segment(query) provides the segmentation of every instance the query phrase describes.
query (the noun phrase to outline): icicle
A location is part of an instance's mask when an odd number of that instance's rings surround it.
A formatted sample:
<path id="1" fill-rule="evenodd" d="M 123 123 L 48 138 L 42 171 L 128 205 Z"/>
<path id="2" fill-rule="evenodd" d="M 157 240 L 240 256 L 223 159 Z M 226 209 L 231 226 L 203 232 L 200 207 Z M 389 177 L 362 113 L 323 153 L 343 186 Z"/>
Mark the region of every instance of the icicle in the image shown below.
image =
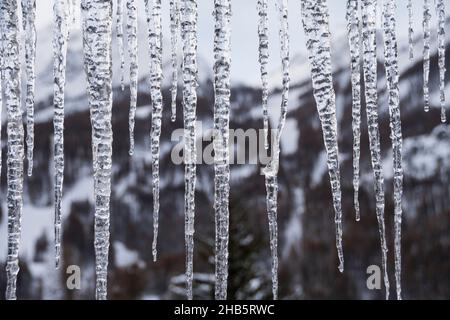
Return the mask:
<path id="1" fill-rule="evenodd" d="M 268 87 L 268 69 L 269 51 L 268 28 L 268 0 L 258 0 L 258 5 L 259 23 L 258 27 L 259 41 L 259 59 L 261 76 L 262 86 L 262 104 L 263 114 L 264 136 L 264 142 L 265 150 L 269 148 L 268 134 L 269 126 L 268 103 L 269 90 Z"/>
<path id="2" fill-rule="evenodd" d="M 53 68 L 54 84 L 54 96 L 53 100 L 54 110 L 54 116 L 53 120 L 54 128 L 54 175 L 55 217 L 54 221 L 55 235 L 55 265 L 58 269 L 60 265 L 61 245 L 61 206 L 63 189 L 64 171 L 64 93 L 66 77 L 66 61 L 68 41 L 69 25 L 69 4 L 68 0 L 55 0 L 54 5 L 54 25 L 53 46 L 54 64 Z"/>
<path id="3" fill-rule="evenodd" d="M 424 108 L 425 112 L 428 112 L 430 108 L 429 85 L 430 63 L 430 35 L 431 7 L 430 0 L 424 0 L 423 27 L 424 39 L 423 62 L 423 72 L 424 82 L 423 86 L 424 96 Z"/>
<path id="4" fill-rule="evenodd" d="M 380 146 L 380 138 L 378 124 L 378 114 L 377 105 L 378 101 L 377 86 L 377 66 L 376 43 L 376 24 L 377 4 L 377 0 L 362 0 L 362 7 L 363 34 L 364 70 L 364 77 L 368 127 L 369 140 L 371 157 L 375 183 L 374 184 L 376 196 L 376 213 L 378 222 L 381 241 L 382 255 L 382 266 L 384 274 L 384 280 L 386 291 L 386 300 L 389 295 L 389 281 L 387 273 L 387 250 L 384 214 L 385 201 L 384 190 L 384 182 Z"/>
<path id="5" fill-rule="evenodd" d="M 74 28 L 76 23 L 76 19 L 77 9 L 79 4 L 78 0 L 69 0 L 69 25 L 70 25 L 69 29 L 73 29 Z"/>
<path id="6" fill-rule="evenodd" d="M 82 0 L 83 36 L 85 69 L 88 82 L 88 93 L 91 117 L 94 178 L 95 208 L 95 243 L 96 265 L 96 298 L 103 300 L 107 298 L 107 276 L 109 241 L 109 228 L 112 158 L 112 125 L 111 121 L 112 111 L 112 59 L 111 55 L 112 31 L 112 2 L 101 0 Z"/>
<path id="7" fill-rule="evenodd" d="M 361 70 L 361 59 L 360 54 L 361 50 L 360 45 L 360 16 L 358 0 L 348 0 L 347 5 L 347 27 L 351 59 L 351 72 L 352 94 L 352 120 L 353 142 L 353 176 L 354 198 L 354 202 L 356 221 L 360 221 L 359 192 L 360 157 L 360 144 L 361 108 L 361 78 L 360 74 Z"/>
<path id="8" fill-rule="evenodd" d="M 3 41 L 1 35 L 0 37 L 0 178 L 1 180 L 2 164 L 2 146 L 1 142 L 2 124 L 2 116 L 1 118 L 3 107 L 3 100 L 2 102 L 3 96 L 3 91 L 2 87 L 3 77 L 3 71 L 2 71 L 4 67 L 3 62 Z M 1 20 L 0 21 L 0 30 L 3 34 L 2 27 L 1 23 L 2 24 Z M 0 19 L 1 19 L 1 11 L 0 13 Z"/>
<path id="9" fill-rule="evenodd" d="M 133 156 L 135 144 L 134 138 L 135 116 L 137 104 L 138 76 L 138 58 L 137 19 L 137 13 L 136 0 L 127 0 L 126 6 L 127 8 L 127 31 L 128 47 L 130 59 L 130 100 L 129 123 L 130 145 L 129 154 Z"/>
<path id="10" fill-rule="evenodd" d="M 214 201 L 215 213 L 215 224 L 216 228 L 215 241 L 215 262 L 216 266 L 215 299 L 224 301 L 227 297 L 228 261 L 229 219 L 229 187 L 230 172 L 229 163 L 229 124 L 231 85 L 230 71 L 231 67 L 231 19 L 232 13 L 230 0 L 215 0 L 215 8 L 214 12 L 215 22 L 214 53 L 215 60 L 214 69 L 214 85 L 215 95 L 214 118 L 214 129 L 215 133 L 214 140 L 215 193 Z"/>
<path id="11" fill-rule="evenodd" d="M 398 59 L 398 48 L 395 28 L 396 24 L 395 16 L 396 4 L 395 0 L 384 0 L 384 20 L 383 24 L 385 55 L 385 63 L 387 84 L 389 103 L 391 137 L 393 148 L 394 187 L 395 247 L 395 270 L 397 298 L 401 300 L 401 232 L 402 210 L 403 177 L 402 160 L 402 135 L 400 111 Z"/>
<path id="12" fill-rule="evenodd" d="M 441 117 L 442 124 L 446 122 L 446 111 L 445 82 L 445 78 L 446 68 L 445 64 L 446 56 L 445 58 L 446 44 L 446 38 L 445 25 L 446 19 L 445 4 L 444 0 L 436 0 L 436 11 L 438 22 L 438 55 L 439 63 L 440 93 Z"/>
<path id="13" fill-rule="evenodd" d="M 36 30 L 35 26 L 36 6 L 35 0 L 22 0 L 23 22 L 23 26 L 25 33 L 25 55 L 27 79 L 26 90 L 26 112 L 27 116 L 26 129 L 27 133 L 26 144 L 27 144 L 28 176 L 32 176 L 33 164 L 34 134 L 34 101 L 35 81 L 36 77 L 35 72 L 36 44 Z"/>
<path id="14" fill-rule="evenodd" d="M 197 88 L 198 84 L 197 79 L 198 68 L 197 63 L 197 22 L 198 18 L 197 5 L 197 0 L 182 0 L 180 8 L 181 26 L 182 30 L 183 58 L 183 91 L 184 137 L 185 185 L 185 238 L 187 255 L 186 258 L 186 272 L 187 298 L 192 300 L 193 296 L 192 288 L 193 274 L 194 227 L 195 209 L 196 162 L 196 133 L 195 128 L 197 100 Z"/>
<path id="15" fill-rule="evenodd" d="M 23 186 L 24 134 L 20 97 L 21 93 L 20 42 L 20 25 L 18 13 L 18 0 L 0 1 L 0 11 L 1 31 L 3 46 L 3 54 L 4 70 L 3 68 L 5 103 L 8 115 L 7 132 L 8 137 L 7 148 L 7 197 L 8 219 L 8 251 L 6 263 L 7 280 L 6 295 L 6 299 L 16 299 L 16 287 L 17 277 L 19 270 L 19 253 L 23 199 Z"/>
<path id="16" fill-rule="evenodd" d="M 340 173 L 338 155 L 337 126 L 336 113 L 335 93 L 333 87 L 331 59 L 331 53 L 329 23 L 328 8 L 326 0 L 302 0 L 302 15 L 303 25 L 307 39 L 307 48 L 311 69 L 314 94 L 321 123 L 328 160 L 327 161 L 329 172 L 333 198 L 333 203 L 335 212 L 336 234 L 336 245 L 340 264 L 339 267 L 341 273 L 344 269 L 344 259 L 342 245 L 342 217 L 341 198 Z"/>
<path id="17" fill-rule="evenodd" d="M 409 23 L 408 33 L 409 49 L 409 59 L 412 60 L 414 59 L 414 38 L 413 19 L 413 7 L 412 0 L 408 0 L 408 6 L 407 4 Z"/>
<path id="18" fill-rule="evenodd" d="M 176 106 L 177 102 L 178 80 L 178 68 L 177 45 L 177 39 L 179 32 L 179 0 L 170 0 L 170 25 L 171 39 L 171 43 L 172 73 L 171 96 L 171 110 L 172 114 L 171 119 L 172 122 L 176 121 Z"/>
<path id="19" fill-rule="evenodd" d="M 278 299 L 278 236 L 277 213 L 278 180 L 277 178 L 279 167 L 280 146 L 282 133 L 286 119 L 287 111 L 290 79 L 289 72 L 289 36 L 288 13 L 288 0 L 277 0 L 276 5 L 279 13 L 280 21 L 280 32 L 279 30 L 281 52 L 282 68 L 283 77 L 282 82 L 282 93 L 281 110 L 278 124 L 276 132 L 276 138 L 273 146 L 271 163 L 263 170 L 265 176 L 265 180 L 267 196 L 267 209 L 269 224 L 269 231 L 272 262 L 272 284 L 273 300 Z"/>
<path id="20" fill-rule="evenodd" d="M 124 79 L 125 67 L 125 61 L 124 44 L 123 15 L 123 1 L 125 0 L 117 0 L 117 5 L 116 14 L 117 18 L 116 23 L 116 29 L 118 45 L 119 56 L 120 58 L 120 73 L 121 90 L 124 91 L 125 87 Z"/>
<path id="21" fill-rule="evenodd" d="M 153 224 L 154 234 L 152 248 L 153 256 L 153 260 L 156 261 L 157 257 L 158 219 L 159 221 L 159 185 L 160 181 L 159 172 L 160 142 L 163 102 L 161 87 L 162 83 L 162 32 L 161 9 L 161 0 L 152 0 L 151 8 L 148 0 L 145 1 L 149 31 L 150 67 L 150 92 L 152 104 L 152 117 L 151 140 L 152 168 L 153 210 Z"/>

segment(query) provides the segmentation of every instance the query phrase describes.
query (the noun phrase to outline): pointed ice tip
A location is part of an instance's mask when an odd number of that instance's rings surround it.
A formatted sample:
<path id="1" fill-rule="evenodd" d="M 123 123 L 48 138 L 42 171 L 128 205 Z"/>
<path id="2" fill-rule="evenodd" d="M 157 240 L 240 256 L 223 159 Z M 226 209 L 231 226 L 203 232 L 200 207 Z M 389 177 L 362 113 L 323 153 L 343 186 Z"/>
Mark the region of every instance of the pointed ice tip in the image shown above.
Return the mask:
<path id="1" fill-rule="evenodd" d="M 153 262 L 157 262 L 157 251 L 155 250 L 153 250 Z"/>
<path id="2" fill-rule="evenodd" d="M 130 149 L 129 152 L 129 156 L 133 156 L 134 154 L 134 149 Z"/>
<path id="3" fill-rule="evenodd" d="M 344 271 L 344 265 L 342 261 L 341 263 L 340 263 L 338 268 L 340 273 L 343 273 Z"/>
<path id="4" fill-rule="evenodd" d="M 33 172 L 33 171 L 32 167 L 29 167 L 27 173 L 28 177 L 31 177 Z"/>
<path id="5" fill-rule="evenodd" d="M 172 115 L 171 120 L 173 122 L 177 121 L 176 120 L 176 116 Z"/>
<path id="6" fill-rule="evenodd" d="M 360 222 L 360 219 L 361 221 L 359 214 L 358 217 L 357 215 L 355 220 L 358 222 Z"/>

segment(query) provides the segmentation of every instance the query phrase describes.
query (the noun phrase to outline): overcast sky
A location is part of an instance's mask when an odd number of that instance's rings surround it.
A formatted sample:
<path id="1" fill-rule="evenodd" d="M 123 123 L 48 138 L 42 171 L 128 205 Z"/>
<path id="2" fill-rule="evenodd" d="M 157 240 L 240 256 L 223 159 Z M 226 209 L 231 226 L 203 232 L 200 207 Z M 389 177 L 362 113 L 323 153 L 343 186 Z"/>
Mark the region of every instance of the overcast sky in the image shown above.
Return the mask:
<path id="1" fill-rule="evenodd" d="M 232 76 L 234 82 L 242 82 L 256 86 L 259 82 L 258 50 L 257 21 L 256 0 L 232 0 L 233 11 L 232 30 L 233 61 Z M 199 53 L 212 64 L 213 60 L 212 48 L 213 40 L 213 0 L 199 0 Z M 304 52 L 305 48 L 304 36 L 301 24 L 300 7 L 301 0 L 289 0 L 289 11 L 291 55 Z M 271 69 L 273 70 L 279 67 L 278 22 L 278 16 L 275 10 L 275 0 L 270 0 L 270 29 Z M 332 34 L 341 33 L 345 28 L 345 0 L 328 0 L 330 11 L 330 22 Z M 37 0 L 37 22 L 38 28 L 44 27 L 52 22 L 52 0 Z M 406 0 L 397 1 L 398 34 L 402 46 L 405 42 L 408 28 Z M 416 35 L 421 33 L 422 0 L 413 0 L 414 6 L 414 16 Z M 169 0 L 163 0 L 163 20 L 164 36 L 169 37 Z M 139 12 L 140 18 L 144 20 L 143 0 L 138 0 L 141 7 Z"/>

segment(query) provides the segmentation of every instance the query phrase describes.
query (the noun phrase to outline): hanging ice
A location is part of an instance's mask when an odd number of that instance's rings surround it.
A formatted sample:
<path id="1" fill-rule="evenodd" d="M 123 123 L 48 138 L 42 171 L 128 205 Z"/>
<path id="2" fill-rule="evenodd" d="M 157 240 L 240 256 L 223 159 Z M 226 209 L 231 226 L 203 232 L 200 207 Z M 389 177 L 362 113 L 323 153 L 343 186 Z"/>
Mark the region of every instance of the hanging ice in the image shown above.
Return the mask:
<path id="1" fill-rule="evenodd" d="M 370 149 L 372 165 L 374 174 L 374 185 L 376 197 L 376 213 L 379 226 L 379 231 L 381 240 L 382 256 L 382 265 L 384 276 L 384 281 L 386 292 L 386 300 L 389 295 L 389 281 L 387 273 L 387 250 L 384 213 L 385 202 L 384 189 L 384 183 L 380 145 L 380 137 L 378 125 L 378 114 L 377 105 L 378 101 L 377 86 L 377 71 L 376 38 L 376 26 L 377 4 L 377 0 L 362 0 L 363 41 L 364 63 L 363 62 L 365 88 L 366 108 Z M 395 97 L 390 97 L 390 107 L 395 101 Z M 396 90 L 392 86 L 391 90 Z"/>
<path id="2" fill-rule="evenodd" d="M 215 263 L 216 267 L 215 298 L 218 300 L 225 300 L 227 296 L 228 262 L 229 215 L 229 181 L 230 177 L 229 156 L 229 125 L 231 85 L 230 71 L 231 67 L 231 0 L 214 0 L 215 8 L 214 12 L 215 22 L 214 51 L 215 64 L 214 65 L 214 88 L 215 94 L 214 117 L 214 156 L 215 178 L 215 195 L 214 199 L 215 215 Z"/>
<path id="3" fill-rule="evenodd" d="M 347 20 L 347 27 L 350 51 L 351 59 L 351 72 L 352 94 L 352 120 L 353 142 L 353 176 L 354 198 L 354 203 L 356 219 L 358 222 L 360 219 L 359 194 L 360 154 L 360 144 L 361 108 L 361 61 L 360 52 L 361 54 L 360 41 L 360 21 L 359 0 L 348 0 L 347 5 L 347 12 L 346 16 Z"/>
<path id="4" fill-rule="evenodd" d="M 423 15 L 423 35 L 424 39 L 423 62 L 423 75 L 424 81 L 423 85 L 424 97 L 424 108 L 425 112 L 428 112 L 430 108 L 429 85 L 430 63 L 430 35 L 431 7 L 430 0 L 424 0 Z"/>
<path id="5" fill-rule="evenodd" d="M 75 27 L 77 13 L 77 9 L 79 5 L 79 0 L 69 0 L 69 17 L 70 15 L 69 22 L 70 28 L 68 29 L 71 29 Z"/>
<path id="6" fill-rule="evenodd" d="M 26 133 L 27 131 L 26 139 L 27 149 L 28 171 L 27 170 L 28 176 L 32 176 L 33 164 L 34 134 L 34 101 L 35 81 L 36 77 L 35 72 L 36 44 L 36 30 L 35 26 L 36 8 L 36 4 L 35 0 L 22 0 L 23 23 L 23 27 L 25 34 L 25 52 L 26 72 L 27 76 L 26 83 Z"/>
<path id="7" fill-rule="evenodd" d="M 138 58 L 137 19 L 137 13 L 136 0 L 127 0 L 126 6 L 127 8 L 127 32 L 128 48 L 130 60 L 130 99 L 129 122 L 130 145 L 129 154 L 133 156 L 135 144 L 134 138 L 135 116 L 137 104 L 138 76 Z"/>
<path id="8" fill-rule="evenodd" d="M 302 19 L 307 41 L 307 46 L 308 56 L 311 66 L 312 79 L 315 98 L 323 132 L 324 140 L 328 158 L 327 161 L 331 184 L 335 214 L 336 232 L 336 243 L 339 261 L 339 269 L 342 273 L 344 269 L 344 259 L 342 245 L 342 217 L 341 198 L 340 173 L 338 155 L 337 128 L 335 94 L 333 87 L 331 59 L 331 52 L 328 8 L 326 0 L 302 0 Z"/>
<path id="9" fill-rule="evenodd" d="M 265 176 L 265 181 L 267 196 L 267 209 L 269 225 L 269 232 L 272 261 L 272 287 L 273 299 L 278 299 L 278 236 L 277 213 L 278 180 L 277 177 L 279 168 L 280 146 L 282 132 L 285 124 L 287 112 L 290 79 L 289 72 L 289 36 L 288 13 L 288 0 L 277 0 L 276 5 L 279 13 L 280 23 L 280 32 L 279 30 L 281 52 L 282 70 L 283 75 L 282 82 L 282 96 L 280 116 L 276 132 L 275 142 L 272 148 L 272 157 L 271 162 L 268 166 L 264 168 L 263 172 Z"/>
<path id="10" fill-rule="evenodd" d="M 398 47 L 395 28 L 396 24 L 395 16 L 396 4 L 395 0 L 384 0 L 383 13 L 384 20 L 383 23 L 383 29 L 385 53 L 385 63 L 389 105 L 391 137 L 393 148 L 394 187 L 394 207 L 395 249 L 395 270 L 397 298 L 401 300 L 401 233 L 402 211 L 403 176 L 402 161 L 402 135 L 400 111 L 398 59 Z"/>
<path id="11" fill-rule="evenodd" d="M 407 4 L 409 23 L 408 31 L 409 51 L 409 59 L 412 60 L 413 60 L 414 56 L 414 40 L 413 17 L 413 7 L 412 0 L 408 0 L 408 6 Z"/>
<path id="12" fill-rule="evenodd" d="M 157 258 L 157 240 L 158 236 L 159 204 L 160 181 L 159 172 L 160 143 L 163 101 L 161 88 L 162 82 L 162 37 L 161 4 L 161 0 L 152 0 L 151 9 L 149 0 L 145 1 L 147 15 L 147 19 L 149 31 L 150 67 L 150 92 L 152 104 L 151 146 L 152 164 L 152 180 L 153 202 L 153 224 L 154 234 L 152 247 L 153 259 L 155 262 Z"/>
<path id="13" fill-rule="evenodd" d="M 268 87 L 268 69 L 269 51 L 268 28 L 268 0 L 258 0 L 258 7 L 259 23 L 258 27 L 259 41 L 259 59 L 261 76 L 262 86 L 262 100 L 264 135 L 264 145 L 267 150 L 269 147 L 268 134 L 269 126 L 268 103 L 269 90 Z"/>
<path id="14" fill-rule="evenodd" d="M 2 98 L 3 100 L 2 94 L 3 96 L 2 85 L 3 77 L 2 73 L 3 67 L 3 43 L 1 35 L 0 37 L 0 177 L 1 179 L 2 161 L 1 142 L 2 123 L 2 119 L 1 114 L 2 114 L 1 110 L 3 110 L 3 103 Z M 0 32 L 2 29 L 1 12 L 0 14 Z"/>
<path id="15" fill-rule="evenodd" d="M 92 142 L 94 177 L 95 209 L 95 239 L 96 271 L 96 298 L 102 300 L 107 298 L 107 276 L 109 241 L 109 228 L 112 158 L 112 126 L 111 122 L 112 110 L 112 59 L 111 55 L 112 31 L 112 2 L 101 0 L 82 0 L 83 31 L 84 61 L 88 84 L 88 92 L 92 129 Z"/>
<path id="16" fill-rule="evenodd" d="M 171 111 L 172 113 L 171 120 L 173 123 L 176 119 L 176 106 L 177 102 L 178 80 L 178 68 L 177 45 L 177 38 L 179 34 L 179 0 L 170 0 L 170 24 L 171 40 L 171 44 L 172 72 L 171 95 Z"/>
<path id="17" fill-rule="evenodd" d="M 63 188 L 64 172 L 64 93 L 66 77 L 66 62 L 69 28 L 69 0 L 55 0 L 54 5 L 54 23 L 53 46 L 54 63 L 53 67 L 54 87 L 53 85 L 54 93 L 53 101 L 54 109 L 54 116 L 53 120 L 54 128 L 54 187 L 55 215 L 54 219 L 55 245 L 55 265 L 58 269 L 60 265 L 61 245 L 61 208 Z"/>
<path id="18" fill-rule="evenodd" d="M 441 115 L 441 120 L 444 124 L 446 121 L 446 109 L 445 84 L 446 62 L 446 42 L 446 33 L 445 29 L 446 17 L 445 4 L 444 0 L 435 0 L 436 8 L 436 13 L 438 21 L 438 40 L 439 78 L 440 95 Z"/>
<path id="19" fill-rule="evenodd" d="M 124 40 L 123 19 L 123 1 L 125 0 L 117 0 L 116 17 L 117 17 L 116 24 L 116 28 L 118 47 L 119 54 L 120 60 L 120 72 L 121 72 L 120 76 L 121 88 L 123 92 L 125 88 L 124 80 L 125 66 Z"/>
<path id="20" fill-rule="evenodd" d="M 7 129 L 8 140 L 7 145 L 7 197 L 8 219 L 8 250 L 6 264 L 7 281 L 6 292 L 6 299 L 16 299 L 16 287 L 17 277 L 19 270 L 19 252 L 23 198 L 24 136 L 20 96 L 21 95 L 20 40 L 20 26 L 17 0 L 0 1 L 0 17 L 1 25 L 0 27 L 3 46 L 3 58 L 4 68 L 3 68 L 5 104 L 8 116 Z"/>
<path id="21" fill-rule="evenodd" d="M 186 274 L 187 298 L 192 300 L 193 296 L 192 288 L 193 272 L 194 227 L 195 209 L 196 162 L 196 131 L 195 124 L 196 120 L 197 92 L 196 92 L 198 84 L 197 79 L 198 68 L 197 63 L 197 22 L 198 18 L 197 5 L 197 0 L 182 0 L 180 8 L 180 14 L 183 54 L 183 104 L 184 126 L 184 150 L 185 172 L 185 229 L 186 255 Z"/>

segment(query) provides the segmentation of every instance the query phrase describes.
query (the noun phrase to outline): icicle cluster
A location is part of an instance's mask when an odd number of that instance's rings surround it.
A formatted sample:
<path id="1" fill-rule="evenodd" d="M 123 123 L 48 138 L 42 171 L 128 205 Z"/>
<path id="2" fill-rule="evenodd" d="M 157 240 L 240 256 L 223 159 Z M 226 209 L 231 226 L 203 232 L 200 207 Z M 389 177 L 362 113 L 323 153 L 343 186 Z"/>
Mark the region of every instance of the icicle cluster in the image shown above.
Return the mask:
<path id="1" fill-rule="evenodd" d="M 391 137 L 393 148 L 394 187 L 394 202 L 395 254 L 395 271 L 397 298 L 401 300 L 401 233 L 402 211 L 403 176 L 402 161 L 402 135 L 400 111 L 399 82 L 398 57 L 398 48 L 395 28 L 396 28 L 395 14 L 396 6 L 395 0 L 384 0 L 383 11 L 383 30 L 385 53 L 385 62 L 390 120 Z"/>
<path id="2" fill-rule="evenodd" d="M 23 199 L 24 140 L 24 130 L 22 120 L 21 97 L 21 81 L 20 77 L 21 73 L 20 58 L 20 26 L 17 0 L 0 1 L 0 9 L 1 33 L 3 48 L 3 71 L 5 104 L 7 112 L 7 134 L 8 138 L 7 147 L 7 197 L 8 219 L 8 237 L 7 241 L 8 251 L 6 263 L 7 282 L 6 293 L 6 299 L 16 299 L 16 287 L 17 277 L 19 270 L 19 253 Z"/>
<path id="3" fill-rule="evenodd" d="M 23 27 L 25 34 L 25 58 L 27 78 L 26 85 L 26 129 L 27 135 L 26 139 L 27 149 L 28 171 L 27 169 L 28 176 L 32 176 L 33 164 L 34 134 L 34 109 L 35 83 L 36 75 L 35 70 L 36 48 L 36 40 L 37 38 L 35 25 L 36 9 L 36 0 L 22 0 L 23 23 Z"/>
<path id="4" fill-rule="evenodd" d="M 135 116 L 137 104 L 138 76 L 138 48 L 137 29 L 138 25 L 137 20 L 138 15 L 137 10 L 137 5 L 136 0 L 127 0 L 126 6 L 127 10 L 127 32 L 128 48 L 130 60 L 130 100 L 129 123 L 130 145 L 129 154 L 133 156 L 135 143 L 134 138 Z"/>
<path id="5" fill-rule="evenodd" d="M 101 0 L 82 0 L 83 32 L 84 58 L 88 85 L 88 93 L 92 127 L 92 142 L 94 177 L 95 209 L 95 242 L 96 268 L 96 299 L 107 299 L 107 276 L 109 241 L 109 228 L 112 158 L 112 125 L 111 121 L 112 111 L 112 59 L 111 54 L 112 32 L 112 2 Z"/>
<path id="6" fill-rule="evenodd" d="M 117 37 L 118 47 L 120 62 L 120 78 L 121 88 L 123 92 L 125 88 L 124 78 L 125 70 L 125 63 L 124 40 L 124 33 L 123 22 L 124 18 L 123 9 L 124 4 L 123 1 L 125 0 L 117 0 L 116 17 L 116 31 Z"/>
<path id="7" fill-rule="evenodd" d="M 424 0 L 423 15 L 423 36 L 424 40 L 423 59 L 423 78 L 424 78 L 423 82 L 424 104 L 424 108 L 425 112 L 428 112 L 430 108 L 429 84 L 430 64 L 430 38 L 431 34 L 430 30 L 431 26 L 431 0 Z"/>
<path id="8" fill-rule="evenodd" d="M 258 8 L 259 22 L 258 26 L 259 44 L 259 59 L 261 76 L 262 86 L 262 100 L 264 135 L 264 142 L 265 150 L 269 148 L 268 134 L 269 126 L 268 101 L 269 94 L 268 83 L 268 71 L 269 51 L 268 28 L 268 0 L 258 0 Z"/>
<path id="9" fill-rule="evenodd" d="M 360 221 L 359 192 L 360 158 L 361 112 L 361 58 L 360 54 L 361 50 L 360 45 L 360 19 L 359 0 L 348 0 L 346 17 L 347 21 L 347 27 L 349 43 L 351 59 L 351 72 L 352 94 L 352 120 L 353 142 L 353 176 L 354 198 L 354 203 L 356 220 Z"/>
<path id="10" fill-rule="evenodd" d="M 446 44 L 446 34 L 445 27 L 446 17 L 445 4 L 444 0 L 435 0 L 436 8 L 436 12 L 438 23 L 438 29 L 437 33 L 438 37 L 438 54 L 439 76 L 440 99 L 441 113 L 441 122 L 444 123 L 446 122 L 446 112 L 445 81 L 445 76 L 446 68 L 445 64 L 446 56 L 445 58 Z"/>
<path id="11" fill-rule="evenodd" d="M 329 26 L 328 8 L 326 0 L 302 0 L 302 18 L 304 30 L 306 35 L 308 56 L 311 66 L 312 81 L 314 90 L 314 94 L 322 127 L 327 157 L 327 162 L 331 184 L 335 214 L 336 232 L 336 243 L 339 261 L 339 270 L 343 273 L 344 267 L 344 259 L 342 245 L 342 217 L 341 198 L 340 173 L 338 156 L 337 127 L 335 95 L 333 87 L 331 57 L 330 35 Z"/>
<path id="12" fill-rule="evenodd" d="M 155 262 L 157 258 L 157 243 L 158 231 L 159 209 L 160 206 L 159 201 L 160 183 L 159 170 L 160 142 L 163 104 L 163 100 L 161 88 L 162 82 L 162 38 L 161 5 L 161 0 L 152 0 L 151 8 L 148 0 L 145 1 L 149 31 L 150 67 L 150 92 L 152 104 L 151 146 L 152 164 L 152 180 L 153 202 L 153 226 L 154 234 L 152 248 L 153 258 Z"/>
<path id="13" fill-rule="evenodd" d="M 54 128 L 54 190 L 55 212 L 54 224 L 55 240 L 55 265 L 58 269 L 60 265 L 61 247 L 61 222 L 62 216 L 61 207 L 63 190 L 64 170 L 64 93 L 66 78 L 66 63 L 69 29 L 69 0 L 55 0 L 54 5 L 54 25 L 53 46 L 54 66 L 53 64 L 54 92 L 53 102 L 54 108 L 54 116 L 53 120 Z"/>
<path id="14" fill-rule="evenodd" d="M 215 188 L 214 206 L 215 208 L 215 253 L 216 274 L 215 297 L 218 300 L 225 300 L 227 296 L 228 262 L 229 215 L 229 183 L 230 177 L 229 156 L 229 126 L 231 83 L 230 73 L 231 65 L 231 0 L 214 0 L 215 7 L 214 14 L 215 21 L 214 54 L 215 61 L 214 66 L 214 89 L 215 93 L 214 116 L 214 148 Z"/>
<path id="15" fill-rule="evenodd" d="M 180 11 L 182 33 L 183 59 L 183 104 L 184 126 L 184 144 L 185 180 L 185 238 L 187 255 L 186 258 L 186 272 L 187 298 L 192 300 L 193 296 L 192 288 L 193 274 L 194 225 L 195 211 L 196 160 L 196 126 L 197 88 L 198 84 L 197 79 L 198 68 L 197 63 L 197 22 L 198 18 L 197 5 L 197 0 L 185 0 L 181 2 Z"/>
<path id="16" fill-rule="evenodd" d="M 377 69 L 376 40 L 376 30 L 377 0 L 362 0 L 363 44 L 363 49 L 364 55 L 363 62 L 367 120 L 371 159 L 374 176 L 374 183 L 376 202 L 376 213 L 378 222 L 381 241 L 382 255 L 382 267 L 384 275 L 384 281 L 386 292 L 386 300 L 389 296 L 389 281 L 387 273 L 387 249 L 385 225 L 384 212 L 385 205 L 384 184 L 380 143 L 380 137 L 378 125 L 378 116 Z"/>
<path id="17" fill-rule="evenodd" d="M 171 120 L 173 123 L 176 119 L 176 106 L 177 102 L 178 82 L 178 65 L 177 46 L 179 33 L 180 19 L 179 5 L 179 0 L 170 0 L 170 22 L 171 44 L 172 73 L 171 94 L 171 113 L 172 111 Z"/>

